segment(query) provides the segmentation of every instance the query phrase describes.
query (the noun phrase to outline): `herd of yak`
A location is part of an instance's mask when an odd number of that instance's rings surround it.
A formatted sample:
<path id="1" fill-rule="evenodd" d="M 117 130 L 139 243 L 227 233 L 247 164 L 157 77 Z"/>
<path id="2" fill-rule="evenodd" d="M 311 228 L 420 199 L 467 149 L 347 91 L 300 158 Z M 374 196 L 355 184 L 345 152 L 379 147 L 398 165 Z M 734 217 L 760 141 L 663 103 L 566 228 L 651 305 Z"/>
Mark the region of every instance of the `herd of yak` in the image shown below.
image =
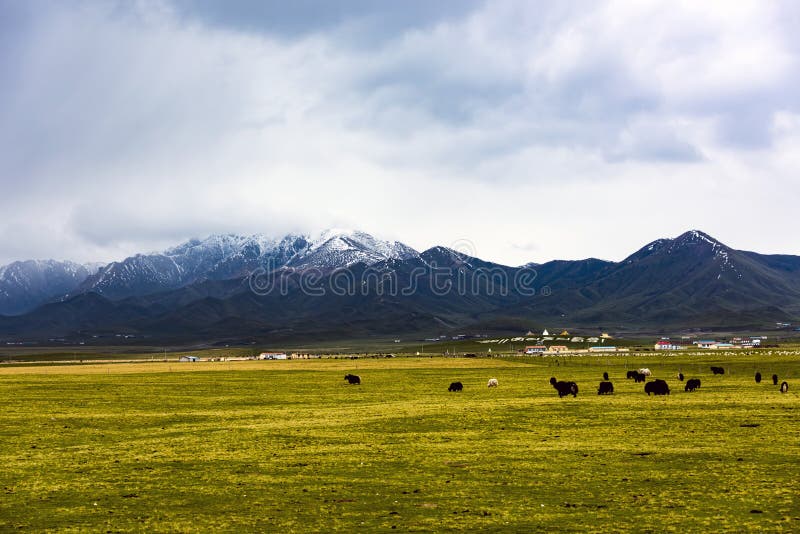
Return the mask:
<path id="1" fill-rule="evenodd" d="M 645 382 L 644 391 L 649 395 L 670 395 L 670 390 L 666 380 L 656 379 L 646 383 L 646 378 L 652 375 L 651 371 L 647 368 L 642 368 L 627 372 L 626 379 L 633 379 L 636 383 Z M 557 392 L 560 398 L 570 395 L 576 397 L 578 393 L 578 384 L 573 381 L 560 381 L 552 377 L 549 382 Z M 613 394 L 614 389 L 613 383 L 609 381 L 609 373 L 603 372 L 603 378 L 598 387 L 598 395 Z M 692 392 L 701 387 L 701 381 L 697 377 L 686 380 L 684 391 Z M 361 385 L 361 379 L 358 375 L 348 374 L 344 377 L 350 385 Z M 459 382 L 452 382 L 448 388 L 448 392 L 463 392 L 463 384 Z M 724 368 L 711 366 L 710 370 L 715 375 L 724 375 Z M 491 378 L 488 382 L 488 388 L 496 387 L 500 384 L 496 378 Z M 780 393 L 788 393 L 788 383 L 784 380 L 780 386 Z M 755 372 L 755 383 L 761 383 L 762 377 L 761 372 Z M 778 376 L 773 373 L 772 378 L 773 385 L 778 385 Z M 678 378 L 682 383 L 685 377 L 682 373 L 678 373 Z"/>
<path id="2" fill-rule="evenodd" d="M 646 378 L 652 375 L 651 371 L 647 368 L 643 368 L 636 370 L 628 371 L 625 379 L 633 379 L 636 383 L 645 382 L 644 391 L 648 395 L 670 395 L 670 388 L 666 381 L 661 379 L 655 379 L 646 383 Z M 549 381 L 561 398 L 568 395 L 577 396 L 578 390 L 577 382 L 569 381 L 559 381 L 554 377 Z M 608 373 L 604 371 L 603 380 L 599 383 L 597 394 L 602 395 L 613 394 L 614 390 L 613 383 L 609 381 Z M 697 378 L 686 379 L 684 390 L 690 393 L 701 387 L 701 380 Z M 710 370 L 715 375 L 724 375 L 724 368 L 711 366 Z M 780 386 L 781 393 L 788 393 L 788 383 L 784 380 Z M 761 373 L 756 371 L 755 378 L 756 383 L 760 383 L 762 379 Z M 772 374 L 773 385 L 778 385 L 778 375 Z M 684 373 L 678 373 L 678 380 L 684 382 Z"/>

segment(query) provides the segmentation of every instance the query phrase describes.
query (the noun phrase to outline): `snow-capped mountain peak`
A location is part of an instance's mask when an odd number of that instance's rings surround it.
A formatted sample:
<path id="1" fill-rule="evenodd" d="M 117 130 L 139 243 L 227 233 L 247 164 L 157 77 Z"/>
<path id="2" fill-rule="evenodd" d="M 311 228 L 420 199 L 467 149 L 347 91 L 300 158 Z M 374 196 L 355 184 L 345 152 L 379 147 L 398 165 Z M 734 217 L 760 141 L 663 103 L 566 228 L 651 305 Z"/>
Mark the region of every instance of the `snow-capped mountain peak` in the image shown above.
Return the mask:
<path id="1" fill-rule="evenodd" d="M 99 266 L 95 264 L 82 265 L 71 261 L 41 260 L 28 260 L 14 262 L 5 266 L 0 267 L 0 314 L 14 314 L 23 313 L 42 303 L 60 296 L 73 290 L 87 278 L 97 272 Z"/>
<path id="2" fill-rule="evenodd" d="M 80 292 L 93 291 L 114 298 L 151 293 L 179 288 L 199 281 L 244 278 L 257 269 L 273 270 L 286 267 L 302 270 L 312 268 L 327 271 L 347 267 L 360 262 L 369 265 L 388 259 L 403 259 L 417 255 L 416 251 L 398 242 L 383 241 L 363 232 L 355 230 L 329 229 L 314 237 L 301 234 L 290 234 L 278 239 L 259 234 L 245 236 L 234 234 L 215 234 L 202 239 L 192 239 L 159 253 L 132 256 L 120 262 L 111 263 L 94 276 L 89 277 L 79 288 Z"/>
<path id="3" fill-rule="evenodd" d="M 382 261 L 394 259 L 406 259 L 419 256 L 417 251 L 397 241 L 385 241 L 377 238 L 363 231 L 338 229 L 330 229 L 323 232 L 317 237 L 309 239 L 309 245 L 307 249 L 298 253 L 287 265 L 296 268 L 311 268 L 326 270 L 348 267 L 357 263 L 363 263 L 369 265 Z"/>
<path id="4" fill-rule="evenodd" d="M 699 230 L 690 230 L 672 240 L 672 248 L 698 245 L 705 246 L 709 246 L 713 249 L 722 248 L 727 248 L 727 247 L 709 235 Z"/>
<path id="5" fill-rule="evenodd" d="M 720 274 L 718 278 L 727 271 L 732 271 L 738 278 L 742 277 L 731 258 L 732 250 L 728 247 L 704 232 L 697 230 L 690 230 L 673 240 L 670 251 L 688 247 L 698 247 L 702 250 L 709 252 L 713 255 L 713 260 L 720 264 Z"/>
<path id="6" fill-rule="evenodd" d="M 704 232 L 697 230 L 690 230 L 673 239 L 659 239 L 650 243 L 625 260 L 625 263 L 630 264 L 647 260 L 651 258 L 661 258 L 665 261 L 670 257 L 690 257 L 699 262 L 712 262 L 719 266 L 718 278 L 722 277 L 727 271 L 737 278 L 742 278 L 740 272 L 732 258 L 736 252 Z"/>

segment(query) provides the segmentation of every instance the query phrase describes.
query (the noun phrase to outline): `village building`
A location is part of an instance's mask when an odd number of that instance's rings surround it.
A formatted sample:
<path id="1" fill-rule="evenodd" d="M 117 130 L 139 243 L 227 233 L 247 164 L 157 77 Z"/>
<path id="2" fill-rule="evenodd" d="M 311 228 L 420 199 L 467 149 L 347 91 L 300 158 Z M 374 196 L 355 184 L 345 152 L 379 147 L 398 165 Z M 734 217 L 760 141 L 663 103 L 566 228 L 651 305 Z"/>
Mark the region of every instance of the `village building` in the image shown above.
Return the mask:
<path id="1" fill-rule="evenodd" d="M 673 342 L 668 340 L 660 340 L 655 345 L 655 350 L 681 350 L 685 348 L 684 346 Z"/>
<path id="2" fill-rule="evenodd" d="M 617 347 L 613 346 L 595 346 L 588 348 L 589 352 L 617 352 Z"/>
<path id="3" fill-rule="evenodd" d="M 745 348 L 756 347 L 760 347 L 761 343 L 761 337 L 736 337 L 731 340 L 732 344 Z"/>
<path id="4" fill-rule="evenodd" d="M 258 360 L 287 360 L 287 354 L 282 352 L 264 352 L 259 355 Z"/>
<path id="5" fill-rule="evenodd" d="M 717 341 L 713 340 L 700 340 L 693 343 L 698 347 L 696 348 L 706 349 L 710 348 L 715 345 L 717 345 Z"/>
<path id="6" fill-rule="evenodd" d="M 525 354 L 533 354 L 544 353 L 547 349 L 547 347 L 543 345 L 535 345 L 533 346 L 529 346 L 525 347 L 525 351 L 524 349 Z"/>

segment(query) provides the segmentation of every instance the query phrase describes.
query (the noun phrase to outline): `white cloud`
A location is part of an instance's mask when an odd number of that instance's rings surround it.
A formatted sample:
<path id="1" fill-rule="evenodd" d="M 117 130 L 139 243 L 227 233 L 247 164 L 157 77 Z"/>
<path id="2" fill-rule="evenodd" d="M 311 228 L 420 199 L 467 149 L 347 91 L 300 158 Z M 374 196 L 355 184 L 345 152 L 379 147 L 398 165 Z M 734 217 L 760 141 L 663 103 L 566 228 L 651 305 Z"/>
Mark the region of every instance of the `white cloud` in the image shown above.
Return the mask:
<path id="1" fill-rule="evenodd" d="M 798 41 L 793 29 L 794 7 L 783 3 L 566 2 L 562 3 L 492 2 L 473 10 L 438 11 L 388 27 L 379 40 L 364 21 L 390 20 L 377 14 L 320 20 L 319 26 L 276 32 L 201 17 L 190 17 L 167 1 L 115 5 L 86 3 L 70 9 L 54 3 L 15 19 L 14 41 L 0 52 L 0 72 L 7 97 L 0 101 L 0 208 L 0 262 L 37 256 L 108 260 L 215 232 L 278 233 L 335 226 L 357 227 L 422 248 L 469 238 L 484 258 L 514 264 L 551 258 L 593 256 L 616 260 L 648 241 L 696 226 L 740 248 L 799 253 L 775 228 L 791 226 L 790 210 L 773 210 L 799 194 L 797 144 Z M 739 205 L 743 194 L 753 198 L 747 214 L 708 206 Z"/>

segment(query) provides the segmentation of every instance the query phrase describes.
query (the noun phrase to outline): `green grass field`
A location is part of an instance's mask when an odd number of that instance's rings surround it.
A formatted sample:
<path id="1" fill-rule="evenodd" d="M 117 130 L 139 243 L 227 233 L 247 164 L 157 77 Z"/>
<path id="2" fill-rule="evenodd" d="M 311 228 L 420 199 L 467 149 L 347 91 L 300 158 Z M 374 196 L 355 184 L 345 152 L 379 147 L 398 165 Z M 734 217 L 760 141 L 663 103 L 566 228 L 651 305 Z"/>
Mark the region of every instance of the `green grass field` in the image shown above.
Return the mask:
<path id="1" fill-rule="evenodd" d="M 800 531 L 800 354 L 735 355 L 721 362 L 714 354 L 510 359 L 419 359 L 105 364 L 0 368 L 0 489 L 0 531 L 23 530 L 126 531 L 229 531 L 294 532 L 356 530 L 364 532 L 478 530 L 517 532 L 546 531 Z M 673 388 L 670 397 L 647 397 L 641 385 L 624 379 L 626 369 L 646 365 Z M 548 382 L 550 376 L 578 381 L 579 397 L 559 399 Z M 675 376 L 679 370 L 704 382 L 699 392 L 685 393 Z M 603 371 L 608 371 L 617 391 L 613 396 L 595 395 Z M 782 395 L 769 378 L 774 371 L 790 383 L 790 392 Z M 362 376 L 362 386 L 348 386 L 342 376 L 350 371 Z M 465 384 L 463 393 L 447 393 L 448 384 L 457 379 Z M 722 363 L 727 375 L 712 377 L 707 366 Z M 755 369 L 766 376 L 762 385 L 753 383 Z M 500 380 L 496 390 L 485 387 L 491 376 Z"/>

